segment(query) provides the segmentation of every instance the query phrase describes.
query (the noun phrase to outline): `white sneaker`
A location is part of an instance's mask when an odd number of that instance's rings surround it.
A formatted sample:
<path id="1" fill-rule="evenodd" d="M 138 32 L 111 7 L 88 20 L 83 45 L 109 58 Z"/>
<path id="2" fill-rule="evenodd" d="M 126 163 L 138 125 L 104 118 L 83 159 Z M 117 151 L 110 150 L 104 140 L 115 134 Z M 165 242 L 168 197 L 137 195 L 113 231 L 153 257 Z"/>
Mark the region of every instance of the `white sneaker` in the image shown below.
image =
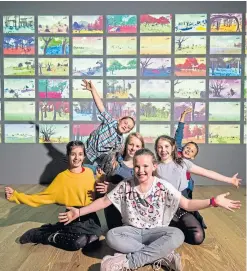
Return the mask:
<path id="1" fill-rule="evenodd" d="M 129 264 L 128 266 L 128 261 L 125 254 L 121 254 L 117 255 L 111 256 L 106 256 L 102 259 L 100 271 L 130 271 Z"/>
<path id="2" fill-rule="evenodd" d="M 181 258 L 179 254 L 173 251 L 167 258 L 163 258 L 158 260 L 154 262 L 153 267 L 154 270 L 158 270 L 161 269 L 162 266 L 168 267 L 170 269 L 168 270 L 178 271 L 182 271 L 182 267 Z"/>

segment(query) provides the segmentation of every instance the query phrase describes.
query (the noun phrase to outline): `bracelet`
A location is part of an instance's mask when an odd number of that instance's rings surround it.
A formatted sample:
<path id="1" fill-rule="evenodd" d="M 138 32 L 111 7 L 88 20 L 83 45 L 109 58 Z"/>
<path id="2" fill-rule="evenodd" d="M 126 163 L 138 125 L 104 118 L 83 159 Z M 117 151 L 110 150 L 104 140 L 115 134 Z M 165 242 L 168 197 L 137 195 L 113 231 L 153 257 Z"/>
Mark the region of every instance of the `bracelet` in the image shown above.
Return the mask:
<path id="1" fill-rule="evenodd" d="M 210 205 L 214 207 L 218 207 L 217 203 L 216 202 L 214 197 L 213 196 L 210 200 Z"/>

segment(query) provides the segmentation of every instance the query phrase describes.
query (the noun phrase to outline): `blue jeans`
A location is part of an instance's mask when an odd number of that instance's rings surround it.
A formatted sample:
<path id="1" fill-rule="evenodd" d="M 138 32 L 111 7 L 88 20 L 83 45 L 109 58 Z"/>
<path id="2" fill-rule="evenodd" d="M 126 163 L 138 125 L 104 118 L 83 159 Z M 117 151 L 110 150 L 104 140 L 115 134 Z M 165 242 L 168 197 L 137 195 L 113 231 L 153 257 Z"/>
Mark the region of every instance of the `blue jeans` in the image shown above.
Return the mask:
<path id="1" fill-rule="evenodd" d="M 127 257 L 129 264 L 130 269 L 135 269 L 154 262 L 159 259 L 167 257 L 170 253 L 183 244 L 184 240 L 184 234 L 180 229 L 166 226 L 149 229 L 141 229 L 130 226 L 124 226 L 115 228 L 107 232 L 106 239 L 107 244 L 113 249 L 122 253 L 127 254 Z"/>

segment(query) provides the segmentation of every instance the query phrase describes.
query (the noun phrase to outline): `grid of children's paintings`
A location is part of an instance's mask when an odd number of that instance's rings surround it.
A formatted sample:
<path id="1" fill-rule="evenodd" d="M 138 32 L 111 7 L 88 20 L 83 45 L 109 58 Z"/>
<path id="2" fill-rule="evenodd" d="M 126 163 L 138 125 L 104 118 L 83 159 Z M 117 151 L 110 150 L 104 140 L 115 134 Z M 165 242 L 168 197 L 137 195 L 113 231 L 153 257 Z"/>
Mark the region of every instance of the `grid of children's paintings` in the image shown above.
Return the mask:
<path id="1" fill-rule="evenodd" d="M 2 47 L 1 54 L 2 64 L 0 71 L 1 76 L 0 107 L 0 143 L 66 143 L 71 140 L 81 140 L 85 142 L 92 131 L 100 125 L 99 113 L 92 98 L 91 92 L 83 88 L 82 79 L 91 80 L 103 101 L 106 109 L 116 120 L 127 115 L 133 117 L 136 121 L 135 131 L 139 131 L 144 137 L 146 143 L 153 143 L 160 134 L 174 136 L 181 114 L 187 108 L 191 108 L 192 112 L 186 115 L 183 139 L 183 143 L 191 141 L 201 144 L 246 144 L 246 74 L 244 67 L 247 63 L 246 13 L 188 14 L 167 14 L 115 15 L 83 15 L 79 16 L 69 15 L 58 16 L 16 15 L 1 14 L 2 26 L 0 40 Z"/>

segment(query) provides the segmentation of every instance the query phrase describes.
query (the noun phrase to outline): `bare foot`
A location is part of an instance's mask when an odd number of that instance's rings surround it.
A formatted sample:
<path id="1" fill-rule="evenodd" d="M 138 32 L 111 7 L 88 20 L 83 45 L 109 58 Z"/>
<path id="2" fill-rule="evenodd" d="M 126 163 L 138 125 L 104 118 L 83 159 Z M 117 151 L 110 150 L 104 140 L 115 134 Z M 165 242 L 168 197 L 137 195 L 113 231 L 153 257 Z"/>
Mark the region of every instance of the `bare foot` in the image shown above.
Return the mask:
<path id="1" fill-rule="evenodd" d="M 13 195 L 14 191 L 15 190 L 10 187 L 5 187 L 5 196 L 8 201 L 9 199 L 12 195 Z"/>

